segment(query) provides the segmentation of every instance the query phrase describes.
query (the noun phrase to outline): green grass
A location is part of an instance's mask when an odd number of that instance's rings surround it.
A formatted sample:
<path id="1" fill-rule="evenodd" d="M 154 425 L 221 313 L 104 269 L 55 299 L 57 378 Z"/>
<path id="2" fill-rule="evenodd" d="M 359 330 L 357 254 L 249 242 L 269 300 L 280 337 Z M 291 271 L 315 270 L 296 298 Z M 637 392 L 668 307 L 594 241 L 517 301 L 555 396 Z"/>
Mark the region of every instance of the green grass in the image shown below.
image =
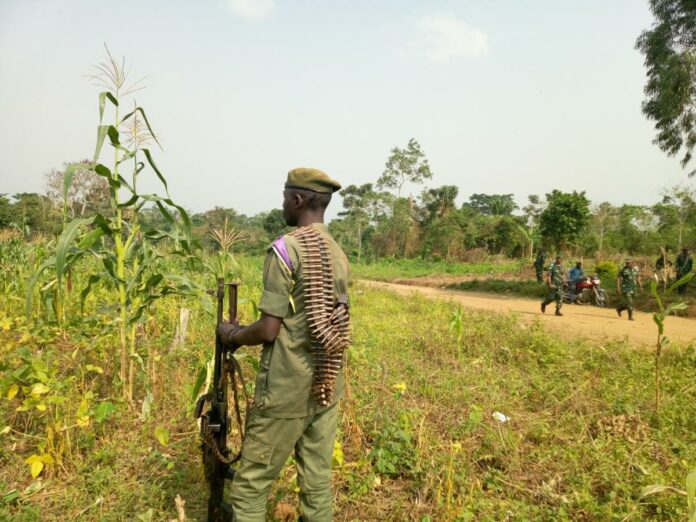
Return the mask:
<path id="1" fill-rule="evenodd" d="M 386 281 L 397 279 L 413 278 L 438 275 L 454 275 L 491 274 L 517 272 L 528 263 L 514 260 L 499 262 L 457 263 L 451 263 L 444 261 L 434 261 L 418 259 L 383 259 L 375 262 L 365 263 L 357 263 L 352 266 L 354 278 L 363 278 Z"/>
<path id="2" fill-rule="evenodd" d="M 447 285 L 448 289 L 467 291 L 484 292 L 524 296 L 524 297 L 543 298 L 548 292 L 547 287 L 533 280 L 525 280 L 517 281 L 509 280 L 487 279 L 481 280 L 476 279 Z"/>
<path id="3" fill-rule="evenodd" d="M 696 363 L 695 346 L 672 346 L 663 359 L 663 402 L 660 423 L 653 417 L 653 355 L 622 342 L 566 342 L 536 323 L 524 327 L 515 316 L 461 310 L 461 356 L 450 324 L 455 308 L 453 304 L 371 290 L 357 285 L 351 291 L 354 343 L 349 352 L 348 395 L 343 401 L 333 481 L 336 493 L 335 520 L 621 520 L 630 513 L 633 520 L 684 520 L 685 499 L 667 494 L 647 498 L 639 504 L 640 489 L 659 482 L 682 488 L 685 474 L 696 466 L 696 405 L 693 380 Z M 110 294 L 104 290 L 88 303 L 87 319 L 79 321 L 77 291 L 67 299 L 72 320 L 63 334 L 41 314 L 27 323 L 23 318 L 22 288 L 9 287 L 0 302 L 0 429 L 12 428 L 0 437 L 0 520 L 138 520 L 138 516 L 167 521 L 175 518 L 174 497 L 181 494 L 190 520 L 205 520 L 206 492 L 200 464 L 197 428 L 191 416 L 193 382 L 213 348 L 212 319 L 203 300 L 171 298 L 158 302 L 154 319 L 141 327 L 141 346 L 154 400 L 149 415 L 141 419 L 144 374 L 140 374 L 134 405 L 123 402 L 116 380 L 115 332 L 89 316 L 100 311 Z M 50 405 L 46 411 L 17 412 L 29 389 L 8 400 L 9 387 L 22 363 L 20 348 L 28 348 L 33 365 L 46 375 L 47 396 L 65 396 L 66 400 Z M 239 258 L 235 276 L 242 282 L 241 297 L 258 300 L 260 279 L 259 261 Z M 269 501 L 271 513 L 278 503 L 296 507 L 294 472 L 290 466 L 284 470 Z M 186 349 L 169 350 L 180 305 L 192 309 Z M 42 451 L 54 454 L 57 461 L 32 480 L 25 458 Z M 187 271 L 196 280 L 213 284 L 201 269 L 171 261 L 173 270 Z M 82 401 L 87 401 L 88 425 L 75 426 Z M 103 420 L 96 414 L 100 403 L 111 402 L 114 410 Z M 248 301 L 241 306 L 242 322 L 251 321 L 253 305 Z M 163 447 L 154 435 L 157 428 L 168 430 L 170 440 Z M 501 412 L 511 419 L 502 425 L 492 413 Z M 76 288 L 89 271 L 76 275 Z M 259 350 L 249 347 L 246 351 L 254 357 Z"/>

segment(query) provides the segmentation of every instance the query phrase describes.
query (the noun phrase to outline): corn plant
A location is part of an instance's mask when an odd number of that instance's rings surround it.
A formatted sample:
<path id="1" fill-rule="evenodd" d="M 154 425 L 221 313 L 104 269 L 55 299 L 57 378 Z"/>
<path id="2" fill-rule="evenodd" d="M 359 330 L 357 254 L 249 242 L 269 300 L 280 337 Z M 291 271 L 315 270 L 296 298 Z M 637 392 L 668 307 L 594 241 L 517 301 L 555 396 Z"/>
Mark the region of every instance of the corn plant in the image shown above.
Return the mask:
<path id="1" fill-rule="evenodd" d="M 232 268 L 236 268 L 236 263 L 232 252 L 232 248 L 235 244 L 245 240 L 246 236 L 241 232 L 230 226 L 226 217 L 222 228 L 211 228 L 209 235 L 218 247 L 213 264 L 206 264 L 207 269 L 215 275 L 216 279 L 220 277 L 225 278 L 229 276 Z"/>
<path id="2" fill-rule="evenodd" d="M 687 283 L 691 278 L 693 274 L 689 274 L 670 285 L 661 295 L 658 291 L 658 284 L 657 277 L 651 281 L 651 294 L 655 299 L 659 310 L 653 314 L 653 319 L 657 326 L 658 332 L 656 344 L 655 361 L 655 409 L 656 417 L 659 421 L 660 395 L 660 363 L 662 353 L 669 343 L 669 339 L 664 335 L 666 318 L 673 313 L 688 308 L 685 302 L 678 301 L 665 306 L 664 298 L 670 294 L 682 284 Z"/>
<path id="3" fill-rule="evenodd" d="M 126 82 L 125 61 L 120 63 L 113 59 L 107 48 L 108 60 L 97 66 L 97 73 L 91 77 L 99 85 L 108 89 L 99 94 L 99 122 L 95 149 L 90 169 L 109 183 L 111 210 L 109 215 L 97 214 L 87 218 L 78 218 L 68 223 L 58 241 L 55 256 L 46 261 L 35 274 L 32 283 L 36 282 L 44 270 L 52 269 L 56 275 L 49 285 L 53 285 L 56 298 L 55 312 L 59 325 L 65 318 L 63 279 L 66 273 L 83 257 L 91 254 L 101 261 L 101 271 L 90 274 L 80 295 L 80 309 L 84 310 L 85 303 L 96 284 L 115 291 L 114 298 L 120 345 L 119 375 L 124 397 L 133 400 L 136 363 L 145 368 L 137 349 L 137 324 L 156 300 L 169 294 L 192 292 L 198 288 L 188 280 L 175 274 L 162 273 L 159 253 L 154 243 L 163 240 L 170 243 L 175 254 L 192 255 L 191 223 L 186 211 L 171 199 L 166 179 L 156 165 L 151 151 L 146 146 L 150 140 L 159 143 L 142 107 L 137 106 L 121 117 L 122 99 L 138 89 L 137 84 L 128 86 Z M 138 221 L 138 212 L 147 204 L 154 204 L 168 225 L 168 230 L 144 229 Z M 136 181 L 147 166 L 156 175 L 163 187 L 166 196 L 138 193 Z M 77 164 L 67 166 L 64 177 L 64 192 L 69 191 L 74 173 L 85 165 Z M 110 162 L 100 162 L 107 137 L 113 153 Z M 110 124 L 103 122 L 108 103 L 114 116 Z M 28 290 L 27 309 L 31 310 L 32 284 Z M 131 164 L 130 182 L 123 177 Z M 122 130 L 127 139 L 121 139 Z"/>
<path id="4" fill-rule="evenodd" d="M 687 498 L 687 517 L 686 522 L 696 522 L 696 470 L 692 470 L 685 478 L 684 482 L 685 486 L 684 490 L 679 488 L 662 484 L 655 484 L 644 487 L 640 495 L 640 501 L 649 496 L 664 492 L 676 494 Z M 627 521 L 635 511 L 638 505 L 621 521 Z"/>

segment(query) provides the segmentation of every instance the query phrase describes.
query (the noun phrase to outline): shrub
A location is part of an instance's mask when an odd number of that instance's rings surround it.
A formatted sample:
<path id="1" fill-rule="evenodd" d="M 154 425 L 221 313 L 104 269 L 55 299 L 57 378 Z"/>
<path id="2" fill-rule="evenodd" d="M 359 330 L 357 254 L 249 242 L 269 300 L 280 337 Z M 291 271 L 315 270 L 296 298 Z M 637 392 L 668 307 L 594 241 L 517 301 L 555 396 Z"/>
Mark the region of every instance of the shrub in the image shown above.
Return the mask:
<path id="1" fill-rule="evenodd" d="M 610 260 L 598 262 L 595 267 L 595 271 L 600 278 L 605 281 L 610 282 L 615 280 L 618 274 L 619 269 L 617 264 Z"/>

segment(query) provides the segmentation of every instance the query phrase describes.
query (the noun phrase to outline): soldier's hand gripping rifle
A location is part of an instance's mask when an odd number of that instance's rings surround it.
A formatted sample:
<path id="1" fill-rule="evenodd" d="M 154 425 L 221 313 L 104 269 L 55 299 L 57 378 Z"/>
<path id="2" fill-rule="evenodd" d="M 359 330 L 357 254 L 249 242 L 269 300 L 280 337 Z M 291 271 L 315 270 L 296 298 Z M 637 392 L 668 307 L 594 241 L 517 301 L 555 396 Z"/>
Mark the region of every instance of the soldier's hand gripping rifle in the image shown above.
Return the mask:
<path id="1" fill-rule="evenodd" d="M 223 319 L 225 287 L 228 291 L 228 305 L 229 321 L 234 324 L 237 319 L 237 291 L 238 283 L 226 283 L 220 277 L 217 287 L 217 309 L 215 343 L 214 365 L 212 389 L 198 399 L 195 409 L 195 417 L 200 419 L 200 426 L 202 457 L 205 475 L 210 491 L 208 506 L 208 522 L 227 522 L 232 520 L 232 508 L 223 501 L 225 479 L 233 478 L 234 470 L 229 467 L 241 458 L 241 446 L 237 452 L 228 447 L 227 439 L 231 421 L 228 411 L 229 386 L 234 400 L 235 418 L 241 439 L 243 438 L 244 428 L 239 402 L 237 383 L 238 378 L 246 400 L 245 385 L 239 363 L 233 356 L 235 348 L 224 345 L 217 330 Z"/>

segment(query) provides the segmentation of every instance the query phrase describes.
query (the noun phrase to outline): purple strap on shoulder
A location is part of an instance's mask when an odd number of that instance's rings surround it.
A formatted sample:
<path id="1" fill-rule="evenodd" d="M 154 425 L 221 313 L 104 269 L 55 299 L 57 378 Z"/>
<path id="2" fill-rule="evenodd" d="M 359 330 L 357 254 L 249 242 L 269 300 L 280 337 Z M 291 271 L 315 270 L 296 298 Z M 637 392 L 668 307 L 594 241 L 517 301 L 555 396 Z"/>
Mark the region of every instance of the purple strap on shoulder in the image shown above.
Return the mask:
<path id="1" fill-rule="evenodd" d="M 272 247 L 274 251 L 285 265 L 291 274 L 293 270 L 292 263 L 288 252 L 284 236 L 280 236 L 277 240 L 273 242 Z"/>

